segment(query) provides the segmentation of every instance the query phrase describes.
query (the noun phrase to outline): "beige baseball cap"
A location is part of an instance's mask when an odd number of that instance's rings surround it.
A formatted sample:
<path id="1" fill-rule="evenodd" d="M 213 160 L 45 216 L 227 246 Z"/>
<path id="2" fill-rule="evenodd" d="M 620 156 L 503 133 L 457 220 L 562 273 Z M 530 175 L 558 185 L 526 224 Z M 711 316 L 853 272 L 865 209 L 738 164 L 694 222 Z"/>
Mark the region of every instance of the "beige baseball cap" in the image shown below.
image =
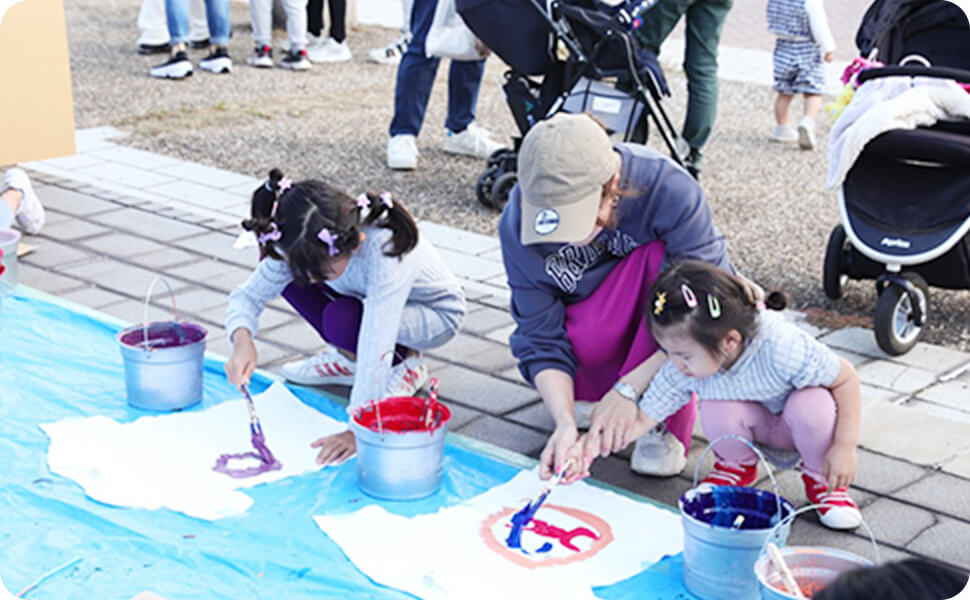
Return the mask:
<path id="1" fill-rule="evenodd" d="M 547 120 L 542 121 L 529 130 L 520 147 L 518 158 L 518 179 L 521 197 L 521 221 L 520 238 L 523 245 L 542 243 L 572 243 L 585 239 L 594 229 L 604 184 L 620 169 L 620 159 L 604 129 L 588 115 L 560 113 Z"/>

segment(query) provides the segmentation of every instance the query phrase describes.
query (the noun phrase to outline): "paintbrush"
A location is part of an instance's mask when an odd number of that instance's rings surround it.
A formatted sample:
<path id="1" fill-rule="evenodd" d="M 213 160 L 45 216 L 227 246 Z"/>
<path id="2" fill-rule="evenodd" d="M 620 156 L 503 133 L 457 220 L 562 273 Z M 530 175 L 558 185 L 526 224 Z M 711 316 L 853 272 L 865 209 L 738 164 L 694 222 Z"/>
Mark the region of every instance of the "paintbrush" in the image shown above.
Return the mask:
<path id="1" fill-rule="evenodd" d="M 240 388 L 246 399 L 250 420 L 250 427 L 253 435 L 262 435 L 261 423 L 256 412 L 254 401 L 248 389 L 248 385 L 242 384 Z"/>
<path id="2" fill-rule="evenodd" d="M 525 506 L 532 514 L 536 513 L 553 489 L 561 482 L 573 461 L 572 459 L 568 459 L 560 469 L 560 470 L 553 475 L 542 490 Z"/>
<path id="3" fill-rule="evenodd" d="M 767 551 L 770 559 L 782 576 L 782 581 L 789 594 L 796 598 L 804 600 L 805 597 L 782 555 L 778 547 L 772 542 L 768 542 L 767 547 Z"/>

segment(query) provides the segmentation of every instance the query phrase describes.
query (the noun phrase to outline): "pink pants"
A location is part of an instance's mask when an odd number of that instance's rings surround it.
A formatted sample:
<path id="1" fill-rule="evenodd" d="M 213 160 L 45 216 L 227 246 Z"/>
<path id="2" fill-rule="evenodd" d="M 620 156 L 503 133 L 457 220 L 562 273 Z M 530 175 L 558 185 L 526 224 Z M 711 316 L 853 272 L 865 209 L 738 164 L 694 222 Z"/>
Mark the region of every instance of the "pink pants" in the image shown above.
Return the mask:
<path id="1" fill-rule="evenodd" d="M 782 413 L 775 415 L 758 402 L 706 400 L 700 401 L 700 414 L 702 426 L 706 436 L 711 440 L 726 434 L 734 434 L 769 447 L 785 450 L 797 450 L 802 459 L 804 471 L 823 480 L 824 457 L 832 443 L 837 417 L 837 406 L 831 393 L 827 388 L 809 387 L 790 393 Z M 755 464 L 758 459 L 752 450 L 737 440 L 728 440 L 718 443 L 714 453 L 722 460 L 728 463 L 748 465 Z"/>
<path id="2" fill-rule="evenodd" d="M 577 363 L 574 381 L 576 400 L 599 401 L 612 387 L 618 379 L 629 372 L 652 355 L 659 348 L 648 330 L 645 311 L 649 289 L 658 276 L 664 256 L 664 244 L 658 241 L 640 247 L 619 262 L 592 295 L 580 302 L 566 306 L 565 327 Z M 683 443 L 685 450 L 689 450 L 697 404 L 692 401 L 665 421 L 666 428 Z"/>

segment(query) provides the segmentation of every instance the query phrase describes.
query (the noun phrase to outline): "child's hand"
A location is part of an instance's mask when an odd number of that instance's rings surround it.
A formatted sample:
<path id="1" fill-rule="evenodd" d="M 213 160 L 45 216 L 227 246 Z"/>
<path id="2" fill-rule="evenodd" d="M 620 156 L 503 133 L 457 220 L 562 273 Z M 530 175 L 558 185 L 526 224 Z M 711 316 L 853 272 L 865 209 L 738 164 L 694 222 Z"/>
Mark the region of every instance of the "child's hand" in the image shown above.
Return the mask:
<path id="1" fill-rule="evenodd" d="M 569 467 L 566 471 L 561 483 L 569 484 L 587 477 L 590 475 L 589 470 L 590 462 L 585 460 L 583 453 L 583 436 L 581 436 L 573 446 L 566 452 L 565 461 L 569 462 Z"/>
<path id="2" fill-rule="evenodd" d="M 352 431 L 348 430 L 340 433 L 320 438 L 311 443 L 311 447 L 320 449 L 316 460 L 318 464 L 325 465 L 337 465 L 352 457 L 356 451 L 356 441 Z"/>
<path id="3" fill-rule="evenodd" d="M 570 452 L 577 443 L 578 432 L 575 426 L 562 426 L 557 427 L 547 442 L 540 456 L 539 478 L 546 481 L 556 473 L 570 456 Z"/>
<path id="4" fill-rule="evenodd" d="M 826 62 L 830 62 L 834 61 L 835 57 L 835 53 L 833 52 L 828 52 L 824 54 L 823 59 Z"/>
<path id="5" fill-rule="evenodd" d="M 249 384 L 250 379 L 258 363 L 258 355 L 248 330 L 238 329 L 233 336 L 233 351 L 231 356 L 224 366 L 229 383 L 236 387 Z"/>
<path id="6" fill-rule="evenodd" d="M 856 446 L 833 444 L 825 455 L 824 474 L 828 481 L 829 491 L 848 487 L 854 480 L 857 467 Z"/>

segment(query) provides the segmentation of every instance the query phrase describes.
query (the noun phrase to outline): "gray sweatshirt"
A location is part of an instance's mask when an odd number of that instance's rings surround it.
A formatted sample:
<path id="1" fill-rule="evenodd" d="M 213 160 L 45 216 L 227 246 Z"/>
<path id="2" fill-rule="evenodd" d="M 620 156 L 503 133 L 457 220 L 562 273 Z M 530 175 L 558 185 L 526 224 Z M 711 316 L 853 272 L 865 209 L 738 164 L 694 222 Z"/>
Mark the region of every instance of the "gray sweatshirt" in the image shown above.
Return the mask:
<path id="1" fill-rule="evenodd" d="M 420 237 L 417 246 L 403 257 L 387 257 L 383 252 L 393 234 L 386 228 L 369 227 L 364 229 L 366 238 L 350 256 L 345 271 L 337 278 L 327 281 L 327 285 L 340 294 L 357 298 L 363 302 L 363 314 L 358 338 L 356 375 L 350 398 L 350 406 L 356 406 L 377 398 L 384 383 L 375 376 L 375 369 L 386 370 L 380 363 L 381 357 L 393 350 L 398 337 L 406 305 L 418 307 L 435 314 L 447 329 L 457 332 L 466 311 L 465 300 L 460 284 L 431 244 Z M 258 317 L 268 303 L 278 297 L 294 279 L 286 262 L 266 257 L 242 285 L 236 288 L 229 296 L 225 326 L 230 337 L 240 327 L 248 329 L 255 337 L 258 326 Z M 405 344 L 411 340 L 399 340 Z"/>

